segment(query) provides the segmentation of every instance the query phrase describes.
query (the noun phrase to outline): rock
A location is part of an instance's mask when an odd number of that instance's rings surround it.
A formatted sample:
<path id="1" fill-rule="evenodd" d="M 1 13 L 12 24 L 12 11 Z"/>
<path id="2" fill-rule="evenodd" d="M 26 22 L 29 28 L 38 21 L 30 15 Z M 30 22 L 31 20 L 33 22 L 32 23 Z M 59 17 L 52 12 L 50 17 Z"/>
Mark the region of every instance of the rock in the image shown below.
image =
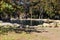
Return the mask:
<path id="1" fill-rule="evenodd" d="M 13 24 L 9 23 L 1 23 L 0 25 L 3 26 L 10 25 L 8 26 L 13 26 Z"/>
<path id="2" fill-rule="evenodd" d="M 55 22 L 59 23 L 60 21 L 60 20 L 52 20 L 54 24 L 54 22 Z"/>
<path id="3" fill-rule="evenodd" d="M 16 23 L 12 24 L 17 27 L 20 26 L 20 25 Z"/>
<path id="4" fill-rule="evenodd" d="M 58 25 L 56 26 L 60 27 L 60 22 L 56 24 Z"/>
<path id="5" fill-rule="evenodd" d="M 49 27 L 50 25 L 47 23 L 43 23 L 44 28 L 45 27 Z"/>
<path id="6" fill-rule="evenodd" d="M 42 27 L 42 25 L 38 25 L 38 27 Z"/>
<path id="7" fill-rule="evenodd" d="M 55 27 L 56 24 L 54 23 L 50 23 L 50 27 Z"/>
<path id="8" fill-rule="evenodd" d="M 26 25 L 27 29 L 29 26 L 30 25 Z"/>

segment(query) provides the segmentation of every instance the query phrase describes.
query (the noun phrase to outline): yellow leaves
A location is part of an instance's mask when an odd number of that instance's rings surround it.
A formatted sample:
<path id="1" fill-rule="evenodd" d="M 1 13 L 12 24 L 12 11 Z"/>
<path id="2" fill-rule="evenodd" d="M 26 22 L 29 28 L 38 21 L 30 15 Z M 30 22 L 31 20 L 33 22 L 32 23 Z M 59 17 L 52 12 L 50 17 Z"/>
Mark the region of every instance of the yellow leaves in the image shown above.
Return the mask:
<path id="1" fill-rule="evenodd" d="M 52 0 L 53 3 L 58 2 L 56 0 Z"/>
<path id="2" fill-rule="evenodd" d="M 2 2 L 4 1 L 0 1 L 0 4 L 4 3 Z"/>
<path id="3" fill-rule="evenodd" d="M 4 3 L 3 5 L 0 6 L 4 9 L 5 7 Z"/>
<path id="4" fill-rule="evenodd" d="M 38 6 L 34 6 L 34 8 L 38 8 Z"/>
<path id="5" fill-rule="evenodd" d="M 0 8 L 1 11 L 3 9 L 1 8 Z"/>
<path id="6" fill-rule="evenodd" d="M 2 10 L 3 7 L 4 10 L 5 6 L 5 4 L 2 0 L 0 4 L 2 5 L 0 6 Z M 4 4 L 3 5 L 3 3 L 4 3 Z"/>
<path id="7" fill-rule="evenodd" d="M 32 2 L 36 2 L 38 0 L 31 0 Z"/>
<path id="8" fill-rule="evenodd" d="M 1 1 L 0 5 L 1 3 L 0 7 L 0 11 L 1 11 L 7 8 L 9 9 L 13 9 L 12 5 L 9 4 L 3 1 Z"/>

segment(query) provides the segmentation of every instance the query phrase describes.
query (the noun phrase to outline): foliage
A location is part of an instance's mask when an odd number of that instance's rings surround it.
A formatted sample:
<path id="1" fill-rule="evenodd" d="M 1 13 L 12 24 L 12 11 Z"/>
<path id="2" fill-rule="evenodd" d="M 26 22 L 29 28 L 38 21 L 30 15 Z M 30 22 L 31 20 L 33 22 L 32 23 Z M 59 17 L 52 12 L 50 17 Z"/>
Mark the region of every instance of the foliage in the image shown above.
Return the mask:
<path id="1" fill-rule="evenodd" d="M 32 8 L 35 8 L 29 12 L 31 12 L 36 16 L 35 14 L 37 14 L 39 13 L 36 13 L 34 14 L 33 11 L 41 11 L 39 12 L 43 14 L 45 10 L 45 14 L 46 14 L 50 17 L 48 18 L 52 17 L 51 18 L 57 14 L 60 14 L 60 11 L 59 6 L 60 8 L 59 4 L 59 0 L 48 0 L 50 1 L 46 0 L 30 0 L 30 4 L 28 4 L 31 6 L 29 6 L 30 9 L 28 9 L 28 7 L 27 6 L 29 5 L 27 5 L 23 4 L 25 5 L 17 5 L 14 0 L 12 3 L 12 0 L 11 1 L 7 0 L 9 1 L 4 0 L 6 1 L 2 0 L 1 2 L 0 0 L 0 6 L 1 4 L 0 9 L 0 13 L 3 12 L 3 14 L 8 14 L 12 15 L 13 12 L 16 12 L 16 10 L 19 10 L 21 14 L 23 12 L 24 14 L 26 9 L 24 8 L 27 7 L 27 8 L 28 10 L 27 11 L 29 10 Z M 27 13 L 30 14 L 32 13 Z M 35 9 L 36 8 L 38 9 Z M 43 12 L 43 10 L 44 10 L 44 11 Z M 40 15 L 38 15 L 38 16 L 39 16 Z"/>

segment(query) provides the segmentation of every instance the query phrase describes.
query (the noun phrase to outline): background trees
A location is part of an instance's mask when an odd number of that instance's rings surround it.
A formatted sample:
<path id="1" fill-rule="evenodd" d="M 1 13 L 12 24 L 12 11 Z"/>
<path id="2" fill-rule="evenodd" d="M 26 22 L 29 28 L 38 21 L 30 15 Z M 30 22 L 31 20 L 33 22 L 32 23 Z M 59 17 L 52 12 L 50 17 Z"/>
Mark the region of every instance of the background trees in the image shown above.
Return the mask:
<path id="1" fill-rule="evenodd" d="M 0 3 L 0 17 L 8 17 L 9 15 L 10 19 L 12 17 L 18 17 L 19 18 L 20 17 L 22 13 L 27 15 L 31 17 L 31 13 L 32 14 L 32 18 L 49 18 L 53 19 L 57 18 L 55 19 L 60 19 L 60 1 L 58 0 L 48 0 L 50 1 L 46 0 L 31 0 L 27 1 L 27 0 L 26 1 L 18 0 L 19 1 L 15 0 L 1 0 Z M 30 12 L 31 7 L 32 9 Z"/>

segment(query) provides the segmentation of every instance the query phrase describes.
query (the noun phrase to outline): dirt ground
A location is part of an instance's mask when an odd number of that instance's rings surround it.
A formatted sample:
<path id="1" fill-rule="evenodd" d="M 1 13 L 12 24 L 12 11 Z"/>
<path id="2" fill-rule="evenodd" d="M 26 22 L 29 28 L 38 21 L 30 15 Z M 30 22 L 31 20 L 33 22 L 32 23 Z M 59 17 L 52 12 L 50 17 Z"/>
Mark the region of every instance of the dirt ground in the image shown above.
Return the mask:
<path id="1" fill-rule="evenodd" d="M 17 33 L 11 32 L 7 34 L 9 35 L 0 35 L 0 40 L 60 40 L 60 28 L 46 28 L 44 29 L 45 31 L 40 33 L 33 32 L 29 34 L 24 33 L 26 32 L 21 33 Z M 45 32 L 46 30 L 48 32 Z"/>

